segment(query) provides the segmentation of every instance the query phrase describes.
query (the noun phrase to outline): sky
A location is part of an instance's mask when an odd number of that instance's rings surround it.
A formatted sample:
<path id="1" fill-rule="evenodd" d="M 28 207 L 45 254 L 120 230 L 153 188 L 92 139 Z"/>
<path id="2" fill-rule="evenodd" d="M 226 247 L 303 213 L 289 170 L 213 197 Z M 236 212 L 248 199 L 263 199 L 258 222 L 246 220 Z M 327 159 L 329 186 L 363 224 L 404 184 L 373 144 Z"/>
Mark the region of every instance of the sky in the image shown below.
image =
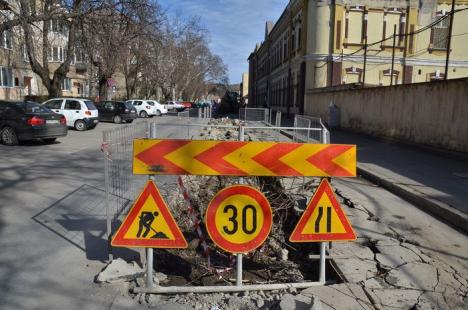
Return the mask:
<path id="1" fill-rule="evenodd" d="M 159 4 L 168 12 L 169 16 L 179 16 L 183 18 L 187 18 L 191 16 L 200 16 L 202 25 L 208 30 L 211 39 L 210 42 L 211 51 L 220 56 L 228 67 L 229 80 L 231 84 L 240 83 L 243 72 L 248 72 L 248 63 L 247 59 L 256 46 L 254 45 L 264 40 L 265 22 L 269 20 L 276 22 L 289 1 L 287 0 L 158 0 Z"/>

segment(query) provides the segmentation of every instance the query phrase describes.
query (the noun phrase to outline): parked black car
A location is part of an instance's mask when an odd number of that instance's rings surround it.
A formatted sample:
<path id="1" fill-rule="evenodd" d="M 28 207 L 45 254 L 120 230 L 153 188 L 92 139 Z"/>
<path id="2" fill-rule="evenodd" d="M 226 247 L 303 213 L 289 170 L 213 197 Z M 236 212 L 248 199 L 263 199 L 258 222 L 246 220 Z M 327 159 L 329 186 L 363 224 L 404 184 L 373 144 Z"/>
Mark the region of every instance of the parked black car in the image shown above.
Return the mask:
<path id="1" fill-rule="evenodd" d="M 57 137 L 62 137 L 67 135 L 67 128 L 65 116 L 53 112 L 46 107 L 35 102 L 25 101 L 0 101 L 0 139 L 3 144 L 8 145 L 17 145 L 20 141 L 37 139 L 41 139 L 47 143 L 51 143 L 55 141 Z"/>
<path id="2" fill-rule="evenodd" d="M 99 121 L 112 121 L 115 123 L 120 123 L 123 121 L 130 123 L 137 118 L 137 111 L 135 107 L 129 102 L 117 101 L 104 101 L 95 103 L 99 113 Z"/>

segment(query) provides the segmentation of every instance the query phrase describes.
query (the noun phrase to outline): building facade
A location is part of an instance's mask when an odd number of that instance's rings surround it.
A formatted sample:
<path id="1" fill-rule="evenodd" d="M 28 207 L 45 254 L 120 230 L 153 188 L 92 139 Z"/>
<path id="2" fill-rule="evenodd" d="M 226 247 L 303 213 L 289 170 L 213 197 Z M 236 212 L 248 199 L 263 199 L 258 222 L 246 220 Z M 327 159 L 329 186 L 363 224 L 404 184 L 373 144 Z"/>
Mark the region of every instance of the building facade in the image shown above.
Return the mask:
<path id="1" fill-rule="evenodd" d="M 423 82 L 444 79 L 446 74 L 449 79 L 468 76 L 468 35 L 464 21 L 468 16 L 468 0 L 456 0 L 452 31 L 449 37 L 449 31 L 451 20 L 451 1 L 439 0 L 427 0 L 423 1 L 411 0 L 374 1 L 352 0 L 291 0 L 274 26 L 267 24 L 264 43 L 258 44 L 249 57 L 249 71 L 250 75 L 249 94 L 251 105 L 259 107 L 270 107 L 288 114 L 295 113 L 303 114 L 305 104 L 311 104 L 307 99 L 307 94 L 315 91 L 320 88 L 349 84 L 370 87 Z M 448 73 L 445 70 L 449 38 L 451 36 Z"/>
<path id="2" fill-rule="evenodd" d="M 242 80 L 240 86 L 240 99 L 242 102 L 242 104 L 248 105 L 248 100 L 249 84 L 248 79 L 249 81 L 249 74 L 247 73 L 243 73 L 242 76 Z"/>
<path id="3" fill-rule="evenodd" d="M 47 96 L 48 94 L 46 87 L 42 83 L 41 78 L 32 71 L 24 39 L 22 27 L 17 26 L 0 33 L 0 100 L 22 100 L 26 97 Z M 82 50 L 76 46 L 69 72 L 62 84 L 62 96 L 85 97 L 90 95 L 91 79 L 91 67 Z M 52 77 L 53 72 L 65 61 L 68 41 L 68 29 L 65 24 L 59 20 L 50 20 L 46 23 L 50 23 L 48 36 L 49 46 L 47 64 Z M 35 33 L 34 40 L 36 55 L 37 59 L 42 59 L 43 36 L 39 29 L 43 28 L 43 22 L 37 22 L 34 28 Z M 7 3 L 3 3 L 1 9 L 2 14 L 0 16 L 4 20 L 15 14 L 11 12 L 19 10 L 19 1 L 10 1 Z M 36 7 L 40 6 L 41 1 L 36 1 Z"/>

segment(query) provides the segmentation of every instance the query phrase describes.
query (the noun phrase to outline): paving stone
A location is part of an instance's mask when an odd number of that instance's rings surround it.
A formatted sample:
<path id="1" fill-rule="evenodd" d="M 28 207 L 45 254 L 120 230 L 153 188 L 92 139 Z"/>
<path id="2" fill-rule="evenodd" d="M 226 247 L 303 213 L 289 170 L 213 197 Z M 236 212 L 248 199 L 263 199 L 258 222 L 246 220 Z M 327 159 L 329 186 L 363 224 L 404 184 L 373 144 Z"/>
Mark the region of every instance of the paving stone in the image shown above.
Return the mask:
<path id="1" fill-rule="evenodd" d="M 384 308 L 407 309 L 412 308 L 418 301 L 418 297 L 424 292 L 416 290 L 396 289 L 373 289 L 365 288 L 365 291 L 369 294 L 371 298 L 378 308 L 378 306 L 382 306 Z"/>
<path id="2" fill-rule="evenodd" d="M 419 256 L 423 263 L 430 263 L 433 261 L 431 257 L 428 256 L 421 251 L 419 247 L 413 244 L 404 242 L 405 243 L 401 243 L 401 247 L 402 246 L 411 250 Z"/>
<path id="3" fill-rule="evenodd" d="M 295 296 L 290 294 L 286 294 L 284 295 L 283 295 L 279 304 L 279 309 L 284 310 L 310 310 L 313 303 L 312 300 L 313 300 L 311 296 L 297 295 Z"/>
<path id="4" fill-rule="evenodd" d="M 377 263 L 372 260 L 364 260 L 356 258 L 347 258 L 345 259 L 334 259 L 335 263 L 347 281 L 353 283 L 357 283 L 368 279 L 374 277 L 377 273 Z"/>
<path id="5" fill-rule="evenodd" d="M 377 278 L 371 278 L 363 282 L 363 286 L 370 289 L 378 289 L 391 288 L 391 286 L 386 283 L 385 280 L 379 277 L 375 277 Z"/>
<path id="6" fill-rule="evenodd" d="M 99 283 L 106 282 L 110 283 L 114 282 L 131 280 L 144 275 L 144 271 L 136 262 L 132 262 L 128 263 L 124 260 L 120 258 L 115 259 L 105 267 L 105 269 L 100 272 L 96 280 Z"/>
<path id="7" fill-rule="evenodd" d="M 368 247 L 356 242 L 345 242 L 343 243 L 334 243 L 331 250 L 331 254 L 338 257 L 343 256 L 343 258 L 348 257 L 356 257 L 362 259 L 374 260 L 374 254 Z"/>
<path id="8" fill-rule="evenodd" d="M 321 300 L 324 306 L 328 306 L 334 309 L 374 309 L 374 308 L 360 285 L 348 283 L 343 283 L 327 286 L 317 286 L 309 288 L 301 292 L 301 295 L 312 297 L 316 297 Z"/>
<path id="9" fill-rule="evenodd" d="M 400 241 L 395 238 L 387 238 L 385 239 L 379 240 L 376 242 L 376 246 L 393 246 L 400 245 Z"/>
<path id="10" fill-rule="evenodd" d="M 376 259 L 382 267 L 390 269 L 395 268 L 403 264 L 413 262 L 421 262 L 420 257 L 411 250 L 398 245 L 388 246 L 382 246 L 378 244 L 376 247 L 380 253 L 376 253 Z"/>
<path id="11" fill-rule="evenodd" d="M 373 221 L 369 221 L 361 217 L 350 217 L 350 221 L 353 228 L 357 234 L 358 237 L 363 238 L 368 238 L 371 240 L 381 240 L 394 239 L 395 235 L 393 231 L 389 229 L 387 225 L 382 223 Z"/>
<path id="12" fill-rule="evenodd" d="M 434 266 L 427 264 L 418 262 L 414 262 L 399 267 L 395 269 L 390 270 L 385 277 L 387 283 L 391 284 L 398 288 L 404 288 L 415 289 L 419 290 L 430 291 L 434 290 L 438 282 L 436 269 Z"/>
<path id="13" fill-rule="evenodd" d="M 441 293 L 431 292 L 424 292 L 420 297 L 418 303 L 415 308 L 415 309 L 420 310 L 426 310 L 449 309 L 457 309 L 457 308 L 461 309 L 464 305 L 462 303 L 456 307 L 452 307 L 448 305 L 447 304 L 444 299 L 444 298 Z"/>

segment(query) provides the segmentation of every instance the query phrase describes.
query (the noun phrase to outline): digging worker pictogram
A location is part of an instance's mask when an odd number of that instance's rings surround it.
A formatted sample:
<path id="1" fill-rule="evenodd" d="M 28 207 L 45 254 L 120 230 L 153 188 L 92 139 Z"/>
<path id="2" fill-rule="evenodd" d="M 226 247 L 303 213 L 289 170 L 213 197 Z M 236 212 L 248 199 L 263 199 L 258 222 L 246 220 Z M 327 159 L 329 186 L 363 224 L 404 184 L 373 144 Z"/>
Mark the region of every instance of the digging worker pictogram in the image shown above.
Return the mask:
<path id="1" fill-rule="evenodd" d="M 143 231 L 144 228 L 145 230 L 142 236 L 144 238 L 146 238 L 148 234 L 151 230 L 155 231 L 151 226 L 153 222 L 155 219 L 159 214 L 157 211 L 153 212 L 143 211 L 139 217 L 139 226 L 137 234 L 138 239 L 140 237 Z"/>

